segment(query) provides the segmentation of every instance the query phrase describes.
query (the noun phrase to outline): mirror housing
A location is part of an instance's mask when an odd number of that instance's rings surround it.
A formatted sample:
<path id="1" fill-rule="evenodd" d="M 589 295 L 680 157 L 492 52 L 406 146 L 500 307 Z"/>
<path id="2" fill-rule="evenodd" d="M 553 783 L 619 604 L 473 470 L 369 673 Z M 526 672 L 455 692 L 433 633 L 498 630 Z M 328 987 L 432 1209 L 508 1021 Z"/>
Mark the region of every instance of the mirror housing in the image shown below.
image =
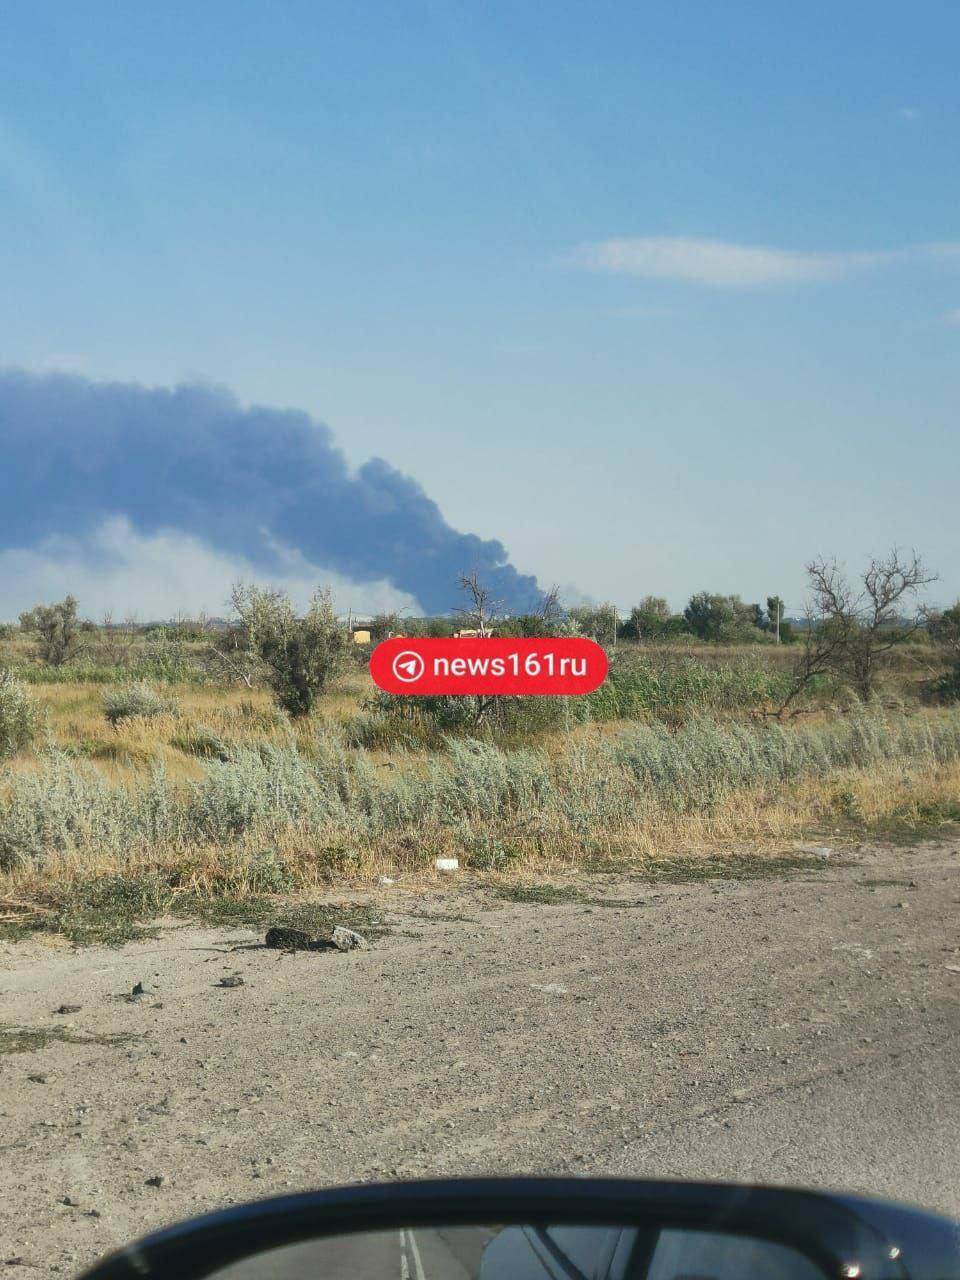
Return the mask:
<path id="1" fill-rule="evenodd" d="M 356 1186 L 269 1199 L 207 1215 L 152 1234 L 109 1256 L 86 1272 L 82 1280 L 149 1280 L 176 1275 L 176 1280 L 200 1280 L 233 1263 L 293 1244 L 358 1233 L 472 1226 L 600 1226 L 729 1234 L 790 1247 L 803 1255 L 834 1280 L 960 1280 L 957 1224 L 941 1217 L 878 1200 L 821 1192 L 728 1184 L 586 1178 L 497 1178 L 405 1182 Z"/>

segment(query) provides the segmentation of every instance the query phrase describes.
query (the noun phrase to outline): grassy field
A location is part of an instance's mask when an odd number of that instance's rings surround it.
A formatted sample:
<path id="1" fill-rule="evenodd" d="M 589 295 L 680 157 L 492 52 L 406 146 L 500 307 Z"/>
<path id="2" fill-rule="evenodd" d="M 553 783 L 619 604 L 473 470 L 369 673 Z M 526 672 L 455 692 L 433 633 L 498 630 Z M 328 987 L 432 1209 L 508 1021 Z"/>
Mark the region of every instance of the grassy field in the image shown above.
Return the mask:
<path id="1" fill-rule="evenodd" d="M 35 662 L 20 637 L 4 643 L 0 661 L 22 678 L 40 714 L 42 734 L 5 762 L 0 780 L 0 929 L 38 928 L 83 938 L 98 918 L 101 936 L 162 912 L 196 914 L 263 920 L 269 902 L 304 902 L 334 887 L 350 893 L 386 874 L 419 885 L 432 879 L 437 856 L 457 856 L 463 869 L 499 882 L 561 875 L 578 868 L 661 874 L 679 864 L 737 868 L 783 857 L 805 840 L 839 847 L 864 837 L 913 838 L 960 820 L 960 707 L 923 707 L 916 692 L 934 668 L 929 648 L 901 649 L 886 667 L 880 698 L 866 707 L 843 688 L 820 686 L 786 724 L 765 716 L 788 682 L 791 655 L 785 647 L 697 647 L 619 652 L 605 687 L 580 701 L 528 700 L 479 732 L 453 707 L 449 722 L 376 694 L 359 660 L 344 673 L 311 719 L 293 723 L 276 709 L 268 690 L 227 684 L 206 666 L 203 643 L 114 642 L 53 673 Z"/>

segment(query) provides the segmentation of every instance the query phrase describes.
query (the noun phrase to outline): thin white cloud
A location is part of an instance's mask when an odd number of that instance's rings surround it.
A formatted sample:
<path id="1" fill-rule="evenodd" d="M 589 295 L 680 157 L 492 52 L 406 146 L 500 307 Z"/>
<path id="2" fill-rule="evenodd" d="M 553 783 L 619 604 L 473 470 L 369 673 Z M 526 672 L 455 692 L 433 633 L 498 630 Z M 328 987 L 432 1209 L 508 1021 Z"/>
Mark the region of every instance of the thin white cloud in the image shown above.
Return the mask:
<path id="1" fill-rule="evenodd" d="M 922 260 L 941 265 L 960 265 L 960 243 L 942 242 L 888 251 L 809 252 L 739 244 L 725 241 L 684 237 L 641 237 L 609 240 L 583 246 L 575 257 L 578 264 L 594 270 L 717 288 L 747 289 L 836 280 L 851 274 L 911 260 Z"/>
<path id="2" fill-rule="evenodd" d="M 87 360 L 80 354 L 68 352 L 56 352 L 42 355 L 32 360 L 24 361 L 20 367 L 41 374 L 54 373 L 87 374 L 89 366 Z"/>
<path id="3" fill-rule="evenodd" d="M 913 122 L 921 118 L 921 113 L 919 109 L 909 106 L 905 106 L 900 108 L 898 113 L 901 119 L 906 121 Z"/>
<path id="4" fill-rule="evenodd" d="M 944 322 L 950 325 L 960 326 L 960 307 L 946 311 L 941 317 Z"/>
<path id="5" fill-rule="evenodd" d="M 931 243 L 916 247 L 912 250 L 903 251 L 905 255 L 921 258 L 938 265 L 960 268 L 960 242 L 954 241 L 944 241 Z"/>
<path id="6" fill-rule="evenodd" d="M 338 574 L 310 564 L 297 551 L 282 553 L 279 570 L 272 574 L 257 570 L 242 558 L 222 553 L 190 535 L 171 529 L 148 536 L 138 534 L 124 517 L 106 519 L 89 538 L 49 538 L 35 548 L 0 550 L 0 620 L 11 620 L 38 602 L 60 599 L 69 592 L 78 598 L 81 615 L 98 620 L 110 612 L 117 622 L 134 615 L 141 621 L 170 619 L 178 614 L 220 616 L 227 614 L 231 585 L 239 580 L 285 589 L 301 608 L 318 586 L 329 586 L 339 613 L 367 614 L 403 608 L 415 613 L 421 612 L 413 598 L 385 582 L 353 583 Z"/>

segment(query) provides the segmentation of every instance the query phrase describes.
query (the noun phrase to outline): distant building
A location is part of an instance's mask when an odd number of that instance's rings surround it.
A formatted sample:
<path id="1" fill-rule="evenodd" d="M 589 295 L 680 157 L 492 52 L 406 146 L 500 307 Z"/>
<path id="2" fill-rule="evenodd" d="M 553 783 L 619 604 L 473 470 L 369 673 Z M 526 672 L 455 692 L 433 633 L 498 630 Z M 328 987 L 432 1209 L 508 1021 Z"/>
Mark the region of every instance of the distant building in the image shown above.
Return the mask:
<path id="1" fill-rule="evenodd" d="M 369 629 L 354 628 L 352 632 L 352 639 L 355 644 L 371 644 L 371 633 Z"/>

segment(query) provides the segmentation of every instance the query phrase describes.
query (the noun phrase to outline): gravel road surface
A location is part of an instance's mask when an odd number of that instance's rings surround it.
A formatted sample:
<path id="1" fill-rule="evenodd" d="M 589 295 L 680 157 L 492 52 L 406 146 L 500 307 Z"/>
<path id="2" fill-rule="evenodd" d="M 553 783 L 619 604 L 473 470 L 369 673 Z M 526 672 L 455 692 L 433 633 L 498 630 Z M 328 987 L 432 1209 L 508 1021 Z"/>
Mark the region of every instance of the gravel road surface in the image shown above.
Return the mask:
<path id="1" fill-rule="evenodd" d="M 363 1180 L 474 1173 L 563 1172 L 723 1178 L 827 1186 L 882 1193 L 960 1214 L 960 844 L 954 840 L 915 847 L 861 849 L 852 858 L 783 878 L 652 885 L 636 879 L 580 880 L 585 900 L 550 906 L 509 902 L 459 882 L 436 893 L 384 889 L 377 900 L 392 930 L 366 951 L 277 953 L 250 932 L 170 927 L 157 939 L 111 950 L 0 943 L 0 1025 L 55 1033 L 40 1047 L 0 1054 L 0 1260 L 12 1275 L 70 1274 L 144 1231 L 209 1209 L 291 1190 Z M 155 989 L 136 1002 L 125 999 L 138 980 Z M 237 972 L 243 985 L 217 985 Z"/>

